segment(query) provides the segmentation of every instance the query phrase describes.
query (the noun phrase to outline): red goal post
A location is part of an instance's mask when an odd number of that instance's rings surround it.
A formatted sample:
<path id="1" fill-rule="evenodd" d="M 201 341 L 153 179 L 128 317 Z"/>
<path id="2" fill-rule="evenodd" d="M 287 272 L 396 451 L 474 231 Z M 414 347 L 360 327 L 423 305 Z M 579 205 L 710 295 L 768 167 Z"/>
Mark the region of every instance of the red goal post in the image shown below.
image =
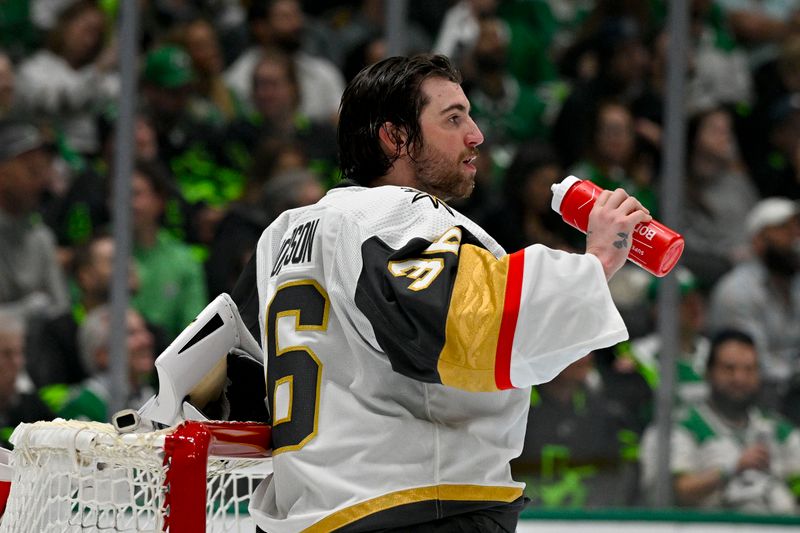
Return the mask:
<path id="1" fill-rule="evenodd" d="M 271 472 L 271 427 L 264 424 L 245 422 L 185 422 L 175 427 L 146 433 L 119 433 L 112 425 L 92 422 L 57 420 L 19 425 L 12 436 L 14 476 L 6 509 L 0 521 L 0 533 L 42 532 L 47 533 L 85 532 L 149 532 L 194 533 L 230 531 L 251 533 L 255 529 L 246 512 L 249 497 L 258 482 Z"/>

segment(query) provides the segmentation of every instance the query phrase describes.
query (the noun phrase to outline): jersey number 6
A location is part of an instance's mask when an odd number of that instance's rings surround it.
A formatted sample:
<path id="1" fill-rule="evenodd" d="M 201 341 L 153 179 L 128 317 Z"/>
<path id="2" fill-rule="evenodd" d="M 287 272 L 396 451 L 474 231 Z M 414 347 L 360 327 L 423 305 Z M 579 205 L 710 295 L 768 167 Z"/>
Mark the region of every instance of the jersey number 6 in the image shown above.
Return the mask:
<path id="1" fill-rule="evenodd" d="M 302 345 L 283 346 L 278 334 L 278 324 L 282 317 L 293 317 L 295 332 L 314 331 L 326 331 L 329 313 L 329 299 L 324 289 L 315 280 L 302 280 L 287 283 L 279 287 L 267 309 L 266 327 L 267 361 L 267 391 L 273 422 L 273 454 L 300 449 L 316 435 L 317 430 L 320 387 L 322 364 L 310 347 Z"/>

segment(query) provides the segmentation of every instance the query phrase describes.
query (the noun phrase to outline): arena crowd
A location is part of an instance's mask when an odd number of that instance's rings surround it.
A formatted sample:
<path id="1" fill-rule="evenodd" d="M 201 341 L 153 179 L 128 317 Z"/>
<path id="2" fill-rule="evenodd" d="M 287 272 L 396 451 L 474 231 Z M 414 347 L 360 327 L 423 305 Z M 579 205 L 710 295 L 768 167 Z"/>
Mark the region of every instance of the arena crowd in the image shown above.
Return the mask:
<path id="1" fill-rule="evenodd" d="M 800 499 L 800 253 L 800 0 L 691 0 L 685 109 L 688 121 L 680 230 L 687 243 L 678 269 L 680 335 L 671 468 L 677 505 L 767 513 L 797 513 Z M 387 56 L 385 0 L 143 0 L 141 4 L 134 171 L 130 179 L 134 243 L 128 284 L 132 297 L 127 330 L 132 408 L 154 394 L 154 359 L 212 298 L 232 289 L 265 227 L 285 210 L 317 202 L 339 179 L 336 141 L 337 111 L 346 83 L 364 67 Z M 19 422 L 61 417 L 106 420 L 109 394 L 109 288 L 114 250 L 110 202 L 120 81 L 117 21 L 120 0 L 8 0 L 0 3 L 0 445 Z M 461 70 L 473 117 L 484 134 L 476 187 L 470 199 L 453 203 L 511 252 L 535 243 L 579 253 L 585 239 L 552 211 L 550 186 L 570 173 L 609 189 L 623 187 L 658 217 L 668 45 L 667 0 L 410 0 L 404 36 L 408 54 L 433 52 L 449 56 Z M 518 479 L 528 482 L 527 494 L 540 508 L 647 506 L 655 474 L 653 410 L 662 341 L 655 329 L 657 279 L 629 264 L 612 280 L 611 293 L 627 324 L 632 340 L 591 354 L 533 391 L 524 452 L 512 466 Z"/>

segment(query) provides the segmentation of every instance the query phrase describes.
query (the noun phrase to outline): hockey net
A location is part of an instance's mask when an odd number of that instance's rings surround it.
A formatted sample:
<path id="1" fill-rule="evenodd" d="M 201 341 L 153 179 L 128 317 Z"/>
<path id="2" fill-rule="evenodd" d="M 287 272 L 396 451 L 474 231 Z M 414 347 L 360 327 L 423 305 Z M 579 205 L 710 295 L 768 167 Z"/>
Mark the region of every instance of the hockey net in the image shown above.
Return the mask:
<path id="1" fill-rule="evenodd" d="M 255 528 L 247 513 L 249 498 L 259 481 L 271 472 L 270 447 L 270 427 L 264 424 L 235 422 L 186 422 L 176 427 L 153 432 L 119 434 L 111 424 L 58 420 L 20 425 L 12 435 L 14 476 L 6 509 L 0 521 L 0 533 L 141 532 L 199 533 L 206 532 L 253 532 Z"/>

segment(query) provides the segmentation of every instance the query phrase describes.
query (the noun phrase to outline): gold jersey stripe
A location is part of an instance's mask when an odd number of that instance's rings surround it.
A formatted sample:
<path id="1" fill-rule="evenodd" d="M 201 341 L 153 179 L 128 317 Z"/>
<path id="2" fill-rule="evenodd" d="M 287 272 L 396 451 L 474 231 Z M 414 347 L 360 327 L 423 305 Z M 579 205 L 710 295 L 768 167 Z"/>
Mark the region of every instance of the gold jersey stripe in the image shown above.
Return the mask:
<path id="1" fill-rule="evenodd" d="M 333 531 L 372 514 L 399 506 L 432 500 L 459 501 L 482 501 L 511 502 L 522 496 L 522 488 L 470 485 L 436 485 L 393 492 L 346 508 L 332 514 L 304 530 L 304 533 L 320 533 Z"/>
<path id="2" fill-rule="evenodd" d="M 506 282 L 509 264 L 507 255 L 499 260 L 486 250 L 473 245 L 465 244 L 461 248 L 458 268 L 446 321 L 446 340 L 439 357 L 437 368 L 442 383 L 467 391 L 480 392 L 498 391 L 495 376 L 495 362 L 497 345 L 504 306 Z"/>

